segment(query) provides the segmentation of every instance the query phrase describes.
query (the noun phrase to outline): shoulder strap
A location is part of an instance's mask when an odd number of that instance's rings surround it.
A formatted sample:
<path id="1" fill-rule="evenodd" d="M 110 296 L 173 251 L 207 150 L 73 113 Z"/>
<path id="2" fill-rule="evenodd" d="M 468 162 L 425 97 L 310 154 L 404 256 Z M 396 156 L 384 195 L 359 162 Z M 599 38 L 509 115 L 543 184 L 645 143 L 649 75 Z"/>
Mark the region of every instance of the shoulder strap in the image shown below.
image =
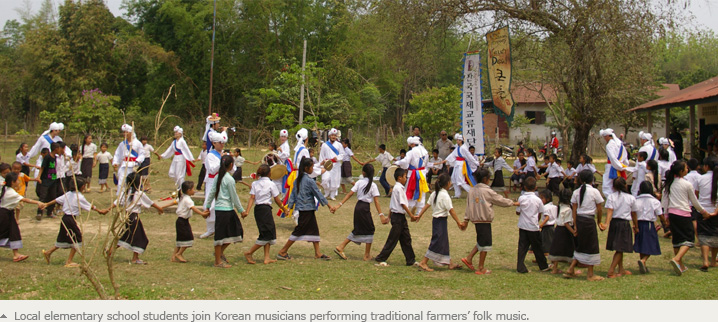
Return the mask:
<path id="1" fill-rule="evenodd" d="M 330 141 L 325 142 L 325 143 L 338 157 L 339 153 L 338 150 L 332 145 Z"/>

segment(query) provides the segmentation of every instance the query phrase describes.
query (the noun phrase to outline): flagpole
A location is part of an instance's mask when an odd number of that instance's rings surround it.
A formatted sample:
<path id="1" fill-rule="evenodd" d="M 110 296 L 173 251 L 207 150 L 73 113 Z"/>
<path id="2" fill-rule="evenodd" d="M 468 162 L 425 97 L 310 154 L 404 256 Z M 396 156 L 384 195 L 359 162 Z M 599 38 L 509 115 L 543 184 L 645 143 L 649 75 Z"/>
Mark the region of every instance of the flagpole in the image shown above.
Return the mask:
<path id="1" fill-rule="evenodd" d="M 212 113 L 212 100 L 213 78 L 214 56 L 215 35 L 216 17 L 216 5 L 217 1 L 214 0 L 214 6 L 213 19 L 212 32 L 211 55 L 210 77 L 209 92 L 209 115 L 213 114 Z"/>

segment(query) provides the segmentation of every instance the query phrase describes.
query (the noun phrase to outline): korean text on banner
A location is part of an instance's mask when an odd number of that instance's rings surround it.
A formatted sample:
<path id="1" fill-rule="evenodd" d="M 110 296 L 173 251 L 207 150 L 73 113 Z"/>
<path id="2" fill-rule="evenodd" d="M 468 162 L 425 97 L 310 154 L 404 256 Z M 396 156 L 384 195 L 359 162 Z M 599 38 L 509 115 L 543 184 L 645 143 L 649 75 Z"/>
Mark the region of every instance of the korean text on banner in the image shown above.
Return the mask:
<path id="1" fill-rule="evenodd" d="M 507 119 L 512 119 L 513 115 L 514 101 L 510 91 L 512 70 L 511 61 L 511 53 L 509 33 L 509 28 L 507 26 L 486 34 L 488 49 L 488 66 L 489 84 L 493 101 L 493 105 L 507 117 Z"/>
<path id="2" fill-rule="evenodd" d="M 462 103 L 462 133 L 464 137 L 464 143 L 475 147 L 475 154 L 482 155 L 485 153 L 484 148 L 484 135 L 481 104 L 481 76 L 480 55 L 477 53 L 467 53 L 465 56 L 464 65 Z"/>

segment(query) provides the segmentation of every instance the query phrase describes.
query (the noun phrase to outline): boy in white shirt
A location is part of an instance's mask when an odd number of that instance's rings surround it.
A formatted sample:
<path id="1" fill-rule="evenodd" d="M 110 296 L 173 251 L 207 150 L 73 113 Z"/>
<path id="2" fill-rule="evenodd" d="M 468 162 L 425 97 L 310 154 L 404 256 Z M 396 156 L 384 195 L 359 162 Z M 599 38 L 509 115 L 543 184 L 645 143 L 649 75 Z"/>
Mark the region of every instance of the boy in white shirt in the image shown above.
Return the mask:
<path id="1" fill-rule="evenodd" d="M 536 179 L 532 177 L 528 177 L 524 182 L 524 189 L 527 193 L 518 198 L 519 205 L 516 212 L 519 217 L 518 225 L 519 231 L 519 235 L 517 261 L 517 272 L 522 273 L 529 273 L 524 261 L 530 246 L 532 248 L 538 265 L 541 271 L 548 271 L 549 269 L 542 245 L 541 235 L 539 231 L 539 218 L 545 212 L 544 205 L 540 198 L 533 193 L 536 189 Z"/>
<path id="2" fill-rule="evenodd" d="M 391 228 L 385 244 L 381 252 L 376 256 L 377 266 L 389 266 L 386 262 L 396 246 L 399 242 L 406 261 L 406 266 L 416 265 L 415 256 L 411 242 L 411 237 L 406 218 L 407 214 L 413 223 L 416 219 L 409 208 L 404 186 L 407 180 L 407 171 L 403 169 L 399 168 L 395 170 L 394 176 L 396 183 L 393 188 L 390 204 L 390 214 L 388 218 L 382 216 L 382 225 L 391 222 Z"/>
<path id="3" fill-rule="evenodd" d="M 547 189 L 545 189 L 538 194 L 544 205 L 544 212 L 540 221 L 541 236 L 544 255 L 547 256 L 552 245 L 556 221 L 558 214 L 558 208 L 552 202 L 553 195 L 551 191 Z"/>
<path id="4" fill-rule="evenodd" d="M 382 172 L 380 178 L 380 183 L 384 189 L 387 197 L 391 196 L 392 190 L 391 192 L 391 187 L 386 179 L 386 172 L 388 168 L 392 165 L 392 161 L 394 157 L 386 151 L 386 147 L 384 143 L 378 146 L 379 151 L 379 155 L 376 157 L 368 161 L 367 163 L 378 161 L 381 163 L 382 168 Z"/>

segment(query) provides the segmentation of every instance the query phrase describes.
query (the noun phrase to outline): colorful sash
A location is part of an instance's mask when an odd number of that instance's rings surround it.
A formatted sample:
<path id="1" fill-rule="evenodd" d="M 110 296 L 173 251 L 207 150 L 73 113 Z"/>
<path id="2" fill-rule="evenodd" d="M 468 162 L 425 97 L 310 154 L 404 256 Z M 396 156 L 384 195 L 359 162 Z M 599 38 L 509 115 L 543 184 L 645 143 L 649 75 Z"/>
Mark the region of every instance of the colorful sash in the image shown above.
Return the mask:
<path id="1" fill-rule="evenodd" d="M 47 134 L 42 136 L 48 143 L 48 144 L 52 145 L 50 144 L 54 143 L 53 139 Z"/>
<path id="2" fill-rule="evenodd" d="M 283 200 L 283 205 L 287 205 L 290 196 L 294 189 L 296 183 L 297 173 L 297 169 L 294 165 L 298 166 L 301 160 L 297 160 L 298 155 L 306 148 L 303 146 L 296 151 L 294 158 L 294 164 L 287 158 L 287 168 L 289 173 L 286 177 L 283 187 L 283 190 L 285 193 Z M 277 212 L 277 216 L 284 218 L 288 215 L 291 216 L 293 212 L 294 208 L 289 209 L 289 214 L 282 212 L 281 209 Z"/>
<path id="3" fill-rule="evenodd" d="M 131 148 L 131 144 L 126 140 L 124 141 L 126 149 L 129 153 L 130 156 L 125 155 L 125 161 L 128 162 L 135 162 L 137 157 L 138 157 L 138 152 L 136 151 Z"/>
<path id="4" fill-rule="evenodd" d="M 186 167 L 186 175 L 188 176 L 192 176 L 191 168 L 194 168 L 195 166 L 193 162 L 189 160 L 185 159 Z M 176 139 L 172 142 L 175 151 L 174 155 L 182 155 L 182 151 L 179 149 L 178 149 L 176 144 L 177 140 Z"/>
<path id="5" fill-rule="evenodd" d="M 411 173 L 408 179 L 406 193 L 407 199 L 412 200 L 420 200 L 423 193 L 429 192 L 429 188 L 425 177 L 422 170 L 426 169 L 423 165 L 423 158 L 420 158 L 418 167 L 411 166 L 410 164 L 408 169 Z"/>
<path id="6" fill-rule="evenodd" d="M 338 159 L 339 154 L 339 151 L 335 148 L 332 143 L 328 141 L 324 143 L 334 152 Z M 335 162 L 337 161 L 333 161 L 331 162 Z"/>
<path id="7" fill-rule="evenodd" d="M 221 155 L 217 150 L 213 150 L 208 153 L 215 155 L 218 159 L 222 160 L 221 159 Z M 217 173 L 212 174 L 208 173 L 207 172 L 207 177 L 212 179 L 216 177 L 217 175 Z"/>
<path id="8" fill-rule="evenodd" d="M 612 165 L 609 171 L 609 179 L 614 179 L 618 177 L 619 175 L 623 178 L 626 179 L 627 177 L 626 172 L 621 170 L 620 174 Z M 620 145 L 620 150 L 617 159 L 621 164 L 622 168 L 626 168 L 626 165 L 625 165 L 620 161 L 623 155 L 624 147 Z M 607 162 L 607 164 L 611 164 L 610 157 Z"/>
<path id="9" fill-rule="evenodd" d="M 653 151 L 649 159 L 650 160 L 654 160 L 657 152 L 657 150 L 654 146 L 653 148 Z"/>
<path id="10" fill-rule="evenodd" d="M 207 130 L 205 134 L 205 139 L 204 139 L 206 143 L 206 150 L 209 151 L 214 149 L 213 145 L 210 140 L 209 138 L 209 134 L 213 129 L 211 128 Z"/>
<path id="11" fill-rule="evenodd" d="M 457 147 L 457 156 L 458 154 L 457 160 L 462 161 L 463 161 L 462 168 L 462 175 L 463 175 L 466 182 L 468 184 L 472 187 L 474 187 L 477 183 L 474 178 L 473 173 L 468 163 L 465 159 L 461 154 L 461 147 Z"/>

